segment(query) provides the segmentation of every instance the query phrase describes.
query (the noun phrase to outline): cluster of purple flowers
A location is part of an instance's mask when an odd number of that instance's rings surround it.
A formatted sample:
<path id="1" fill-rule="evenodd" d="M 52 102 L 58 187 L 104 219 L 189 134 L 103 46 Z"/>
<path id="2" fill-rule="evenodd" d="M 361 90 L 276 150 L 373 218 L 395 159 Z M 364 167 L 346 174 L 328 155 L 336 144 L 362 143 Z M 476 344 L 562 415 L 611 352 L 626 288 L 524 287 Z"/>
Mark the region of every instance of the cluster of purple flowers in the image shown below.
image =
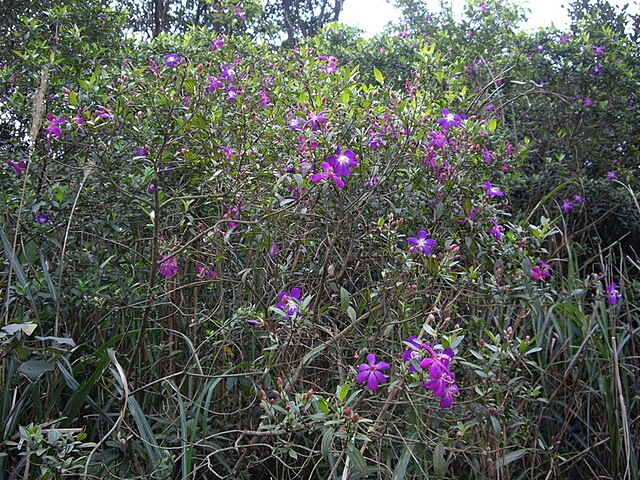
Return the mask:
<path id="1" fill-rule="evenodd" d="M 427 389 L 432 391 L 435 396 L 440 398 L 440 408 L 450 408 L 453 403 L 453 397 L 459 396 L 459 389 L 455 382 L 455 375 L 450 368 L 450 364 L 455 355 L 454 349 L 448 348 L 444 349 L 439 345 L 432 346 L 428 344 L 420 342 L 418 336 L 410 336 L 407 341 L 408 348 L 403 355 L 403 360 L 409 363 L 409 371 L 417 373 L 427 373 L 429 379 L 424 379 L 422 386 Z"/>
<path id="2" fill-rule="evenodd" d="M 226 87 L 227 101 L 235 102 L 237 98 L 238 92 L 235 86 L 233 85 L 235 72 L 232 67 L 223 64 L 221 67 L 221 72 L 219 76 L 215 76 L 209 75 L 206 85 L 210 94 L 212 94 L 218 89 L 222 89 Z"/>
<path id="3" fill-rule="evenodd" d="M 550 276 L 550 272 L 551 268 L 549 264 L 547 264 L 544 260 L 540 259 L 538 261 L 538 265 L 533 266 L 531 269 L 531 277 L 533 280 L 540 281 L 546 280 Z"/>

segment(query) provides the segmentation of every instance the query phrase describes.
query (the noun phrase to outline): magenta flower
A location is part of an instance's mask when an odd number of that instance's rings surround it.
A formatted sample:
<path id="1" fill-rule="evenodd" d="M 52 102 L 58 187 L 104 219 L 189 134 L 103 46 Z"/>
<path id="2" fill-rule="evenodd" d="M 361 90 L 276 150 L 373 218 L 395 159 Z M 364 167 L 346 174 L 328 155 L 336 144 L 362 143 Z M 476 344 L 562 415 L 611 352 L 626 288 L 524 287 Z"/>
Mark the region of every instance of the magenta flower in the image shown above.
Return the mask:
<path id="1" fill-rule="evenodd" d="M 220 148 L 223 152 L 227 160 L 232 160 L 233 155 L 237 155 L 237 151 L 236 150 L 226 146 L 220 146 Z"/>
<path id="2" fill-rule="evenodd" d="M 413 364 L 412 360 L 417 360 L 418 363 L 423 362 L 422 361 L 426 353 L 422 350 L 426 350 L 427 345 L 418 342 L 418 336 L 413 335 L 408 338 L 406 343 L 409 343 L 409 348 L 406 349 L 403 354 L 403 361 L 410 363 L 408 370 L 412 372 L 417 372 L 417 370 Z"/>
<path id="3" fill-rule="evenodd" d="M 211 51 L 215 51 L 220 48 L 224 45 L 224 37 L 220 36 L 215 40 L 214 40 L 210 47 Z"/>
<path id="4" fill-rule="evenodd" d="M 606 47 L 604 46 L 593 46 L 592 49 L 592 53 L 597 56 L 601 56 L 605 54 Z"/>
<path id="5" fill-rule="evenodd" d="M 538 281 L 546 280 L 550 275 L 550 271 L 551 267 L 544 260 L 540 259 L 538 261 L 538 265 L 533 266 L 531 270 L 531 279 Z"/>
<path id="6" fill-rule="evenodd" d="M 267 90 L 263 90 L 259 93 L 260 99 L 257 104 L 264 107 L 268 105 L 270 101 L 269 97 L 268 92 Z"/>
<path id="7" fill-rule="evenodd" d="M 208 76 L 208 81 L 206 85 L 207 85 L 209 92 L 210 93 L 214 93 L 216 89 L 225 87 L 224 86 L 224 84 L 221 78 L 218 77 Z"/>
<path id="8" fill-rule="evenodd" d="M 614 305 L 618 304 L 621 294 L 617 289 L 617 285 L 615 282 L 611 282 L 606 288 L 606 300 L 610 305 Z"/>
<path id="9" fill-rule="evenodd" d="M 322 123 L 328 121 L 328 117 L 323 114 L 328 113 L 328 110 L 325 110 L 319 113 L 312 113 L 308 116 L 307 120 L 302 127 L 303 129 L 311 126 L 312 131 L 315 131 L 319 129 Z"/>
<path id="10" fill-rule="evenodd" d="M 332 56 L 318 56 L 317 59 L 323 61 L 327 62 L 327 64 L 322 67 L 323 72 L 324 72 L 329 75 L 333 73 L 337 70 L 337 61 L 336 57 Z"/>
<path id="11" fill-rule="evenodd" d="M 615 180 L 618 178 L 619 174 L 615 171 L 612 170 L 607 172 L 607 180 Z"/>
<path id="12" fill-rule="evenodd" d="M 239 6 L 234 6 L 233 8 L 235 15 L 239 17 L 241 20 L 246 21 L 246 12 L 242 10 Z"/>
<path id="13" fill-rule="evenodd" d="M 466 117 L 464 115 L 456 114 L 451 113 L 448 109 L 442 109 L 442 113 L 443 117 L 437 120 L 443 131 L 448 131 L 452 127 L 459 127 L 462 125 L 462 121 L 464 121 Z"/>
<path id="14" fill-rule="evenodd" d="M 279 248 L 277 244 L 275 243 L 273 243 L 270 247 L 268 254 L 271 259 L 274 259 L 276 256 Z"/>
<path id="15" fill-rule="evenodd" d="M 434 378 L 430 381 L 423 383 L 424 387 L 433 391 L 433 394 L 437 397 L 441 397 L 440 408 L 450 408 L 453 403 L 453 397 L 459 396 L 459 390 L 455 383 L 455 374 L 447 370 L 440 377 Z"/>
<path id="16" fill-rule="evenodd" d="M 571 38 L 570 35 L 566 34 L 562 34 L 559 39 L 559 41 L 561 44 L 565 44 L 569 42 Z"/>
<path id="17" fill-rule="evenodd" d="M 561 211 L 566 213 L 574 208 L 573 202 L 570 200 L 565 199 L 560 207 Z"/>
<path id="18" fill-rule="evenodd" d="M 500 225 L 494 220 L 490 220 L 493 226 L 488 232 L 493 236 L 496 241 L 497 242 L 501 242 L 502 238 L 502 232 L 504 231 L 504 227 Z"/>
<path id="19" fill-rule="evenodd" d="M 237 98 L 237 92 L 236 88 L 232 86 L 227 89 L 227 100 L 233 102 L 235 102 Z"/>
<path id="20" fill-rule="evenodd" d="M 582 197 L 578 194 L 574 194 L 573 196 L 573 200 L 576 202 L 580 203 L 584 202 L 584 198 Z"/>
<path id="21" fill-rule="evenodd" d="M 171 278 L 173 275 L 179 268 L 176 264 L 176 257 L 169 257 L 165 254 L 162 259 L 158 266 L 161 274 L 167 278 Z"/>
<path id="22" fill-rule="evenodd" d="M 305 299 L 301 296 L 301 292 L 302 292 L 300 288 L 292 288 L 290 293 L 283 291 L 278 294 L 278 303 L 276 304 L 276 308 L 282 311 L 286 314 L 286 318 L 290 319 L 296 316 L 300 309 L 300 305 Z"/>
<path id="23" fill-rule="evenodd" d="M 166 66 L 172 68 L 176 67 L 180 62 L 180 56 L 176 53 L 170 53 L 164 56 L 166 57 L 164 58 Z"/>
<path id="24" fill-rule="evenodd" d="M 294 116 L 291 116 L 286 122 L 290 130 L 296 132 L 301 132 L 303 127 L 303 122 L 301 119 Z"/>
<path id="25" fill-rule="evenodd" d="M 358 167 L 358 162 L 355 158 L 355 153 L 350 150 L 346 150 L 342 153 L 339 145 L 336 150 L 336 155 L 327 158 L 327 162 L 332 166 L 334 171 L 336 175 L 343 176 L 349 176 L 351 173 L 350 168 Z"/>
<path id="26" fill-rule="evenodd" d="M 429 345 L 423 345 L 423 348 L 430 353 L 430 356 L 426 357 L 421 361 L 420 366 L 423 370 L 428 370 L 430 377 L 434 379 L 442 377 L 446 373 L 450 373 L 449 365 L 455 354 L 452 348 L 434 350 Z"/>
<path id="27" fill-rule="evenodd" d="M 432 131 L 427 134 L 432 138 L 428 145 L 442 150 L 445 148 L 445 143 L 449 143 L 445 133 Z"/>
<path id="28" fill-rule="evenodd" d="M 6 164 L 13 169 L 13 170 L 17 175 L 21 175 L 23 172 L 23 168 L 27 167 L 26 166 L 26 162 L 21 160 L 16 162 L 8 160 Z"/>
<path id="29" fill-rule="evenodd" d="M 484 182 L 483 183 L 483 184 L 486 190 L 487 195 L 490 197 L 501 196 L 499 197 L 504 196 L 504 193 L 497 187 L 495 187 L 488 181 Z"/>
<path id="30" fill-rule="evenodd" d="M 334 168 L 327 162 L 323 162 L 321 166 L 324 171 L 323 173 L 315 173 L 310 176 L 311 180 L 316 183 L 324 179 L 328 178 L 333 180 L 336 185 L 340 188 L 344 188 L 345 185 L 341 178 L 334 172 Z"/>
<path id="31" fill-rule="evenodd" d="M 390 365 L 384 361 L 376 362 L 376 358 L 375 354 L 368 354 L 366 357 L 366 363 L 361 364 L 358 369 L 359 372 L 356 377 L 356 381 L 360 383 L 365 383 L 368 390 L 374 391 L 378 388 L 380 383 L 384 383 L 388 378 L 380 372 L 389 369 Z"/>
<path id="32" fill-rule="evenodd" d="M 587 106 L 588 107 L 592 107 L 594 104 L 593 100 L 592 100 L 589 98 L 584 98 L 582 101 L 583 105 Z"/>
<path id="33" fill-rule="evenodd" d="M 420 230 L 417 235 L 417 237 L 411 237 L 407 239 L 407 243 L 411 245 L 410 252 L 416 254 L 422 254 L 426 256 L 431 254 L 434 246 L 436 245 L 436 241 L 434 239 L 428 238 L 428 233 L 424 230 Z"/>
<path id="34" fill-rule="evenodd" d="M 196 262 L 195 266 L 196 272 L 196 276 L 200 278 L 202 278 L 206 276 L 209 277 L 213 278 L 217 276 L 217 274 L 214 269 L 210 268 L 199 262 Z"/>
<path id="35" fill-rule="evenodd" d="M 59 138 L 62 133 L 59 125 L 65 122 L 67 120 L 63 115 L 57 118 L 52 114 L 50 113 L 46 115 L 47 125 L 46 127 L 47 137 L 50 141 L 54 137 Z"/>
<path id="36" fill-rule="evenodd" d="M 229 83 L 233 83 L 235 71 L 234 72 L 233 68 L 226 65 L 222 65 L 221 68 L 221 73 L 223 78 Z"/>

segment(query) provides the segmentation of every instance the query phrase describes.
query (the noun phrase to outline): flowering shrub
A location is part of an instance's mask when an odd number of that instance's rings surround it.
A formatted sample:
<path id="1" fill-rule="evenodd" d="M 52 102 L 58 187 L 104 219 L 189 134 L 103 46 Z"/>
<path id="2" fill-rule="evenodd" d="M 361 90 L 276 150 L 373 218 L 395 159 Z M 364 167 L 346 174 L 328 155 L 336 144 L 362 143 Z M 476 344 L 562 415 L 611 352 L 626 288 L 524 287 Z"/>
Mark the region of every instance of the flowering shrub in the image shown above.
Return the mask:
<path id="1" fill-rule="evenodd" d="M 5 227 L 1 239 L 6 258 L 5 318 L 10 327 L 0 339 L 15 347 L 10 371 L 33 376 L 34 384 L 15 380 L 25 405 L 43 391 L 56 391 L 37 408 L 15 412 L 3 419 L 4 431 L 62 415 L 61 428 L 85 428 L 95 437 L 95 454 L 84 458 L 85 475 L 169 478 L 229 477 L 330 478 L 372 475 L 381 478 L 463 477 L 472 469 L 485 477 L 499 469 L 505 478 L 527 473 L 526 451 L 538 467 L 556 458 L 550 434 L 531 419 L 546 417 L 555 390 L 541 391 L 545 370 L 538 361 L 554 353 L 542 333 L 574 334 L 567 324 L 544 325 L 556 312 L 579 316 L 588 311 L 603 321 L 626 304 L 615 282 L 603 287 L 604 272 L 579 284 L 561 284 L 564 264 L 551 252 L 565 218 L 582 202 L 572 196 L 554 219 L 514 213 L 511 197 L 527 153 L 525 144 L 505 139 L 501 110 L 473 108 L 483 93 L 470 97 L 461 61 L 448 61 L 434 45 L 412 46 L 415 60 L 401 83 L 376 68 L 360 71 L 314 40 L 290 50 L 276 50 L 243 36 L 194 29 L 184 37 L 162 36 L 148 44 L 111 50 L 96 48 L 97 68 L 66 53 L 47 66 L 47 82 L 41 84 L 41 56 L 25 54 L 15 66 L 3 66 L 3 78 L 15 77 L 16 86 L 7 102 L 17 119 L 15 136 L 28 142 L 17 154 L 2 150 Z M 14 33 L 28 39 L 23 52 L 47 51 L 46 29 L 29 22 Z M 83 43 L 63 21 L 60 42 L 71 53 Z M 25 114 L 29 97 L 22 90 L 36 90 L 32 118 Z M 406 46 L 414 37 L 407 31 L 389 44 Z M 22 469 L 13 450 L 9 468 Z M 241 20 L 245 14 L 240 3 L 233 14 Z"/>

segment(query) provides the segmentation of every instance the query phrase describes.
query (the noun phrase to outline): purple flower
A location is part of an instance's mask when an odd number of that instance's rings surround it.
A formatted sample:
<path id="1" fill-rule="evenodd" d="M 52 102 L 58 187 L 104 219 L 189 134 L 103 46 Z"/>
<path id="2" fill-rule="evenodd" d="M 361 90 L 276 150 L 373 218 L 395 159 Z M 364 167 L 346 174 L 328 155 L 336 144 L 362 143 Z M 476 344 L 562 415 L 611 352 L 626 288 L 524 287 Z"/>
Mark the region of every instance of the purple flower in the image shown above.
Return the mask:
<path id="1" fill-rule="evenodd" d="M 442 150 L 445 148 L 445 143 L 448 143 L 448 140 L 444 133 L 432 131 L 427 134 L 432 138 L 428 145 Z"/>
<path id="2" fill-rule="evenodd" d="M 574 194 L 573 196 L 573 200 L 576 202 L 580 203 L 584 202 L 584 198 L 577 194 Z"/>
<path id="3" fill-rule="evenodd" d="M 238 154 L 236 150 L 226 146 L 220 146 L 220 148 L 223 152 L 224 153 L 227 160 L 232 160 L 233 155 L 234 155 Z"/>
<path id="4" fill-rule="evenodd" d="M 50 113 L 46 115 L 47 125 L 46 127 L 47 137 L 50 141 L 54 137 L 59 138 L 62 134 L 61 130 L 58 125 L 59 125 L 67 120 L 63 115 L 57 118 L 52 114 Z"/>
<path id="5" fill-rule="evenodd" d="M 459 390 L 455 383 L 455 376 L 452 372 L 446 371 L 441 376 L 423 384 L 424 387 L 433 391 L 433 394 L 437 397 L 441 397 L 440 408 L 449 408 L 452 406 L 454 397 L 459 395 Z"/>
<path id="6" fill-rule="evenodd" d="M 544 46 L 540 44 L 537 44 L 535 47 L 535 51 L 538 53 L 543 53 L 545 50 Z"/>
<path id="7" fill-rule="evenodd" d="M 303 126 L 303 122 L 301 119 L 294 116 L 291 116 L 286 122 L 290 130 L 295 131 L 293 132 L 298 132 L 302 131 Z"/>
<path id="8" fill-rule="evenodd" d="M 587 97 L 582 100 L 583 105 L 587 106 L 588 107 L 592 107 L 594 104 L 593 100 Z"/>
<path id="9" fill-rule="evenodd" d="M 606 288 L 606 292 L 607 296 L 606 298 L 607 302 L 611 305 L 615 305 L 618 304 L 621 294 L 617 289 L 617 285 L 615 282 L 611 282 Z"/>
<path id="10" fill-rule="evenodd" d="M 233 83 L 234 79 L 233 74 L 234 76 L 235 72 L 232 67 L 230 67 L 226 65 L 222 65 L 221 68 L 222 77 L 229 83 Z"/>
<path id="11" fill-rule="evenodd" d="M 454 358 L 455 354 L 451 348 L 443 349 L 433 349 L 427 345 L 423 345 L 423 348 L 431 355 L 424 358 L 420 363 L 420 367 L 424 370 L 428 369 L 430 378 L 440 378 L 444 374 L 450 372 L 449 367 L 450 361 Z"/>
<path id="12" fill-rule="evenodd" d="M 484 181 L 483 184 L 486 190 L 487 195 L 490 197 L 500 196 L 500 197 L 504 196 L 504 194 L 499 188 L 492 185 L 489 181 Z"/>
<path id="13" fill-rule="evenodd" d="M 100 107 L 93 112 L 96 117 L 105 119 L 106 120 L 113 121 L 115 118 L 113 114 L 108 110 L 104 107 Z"/>
<path id="14" fill-rule="evenodd" d="M 161 274 L 167 278 L 173 277 L 171 276 L 180 268 L 176 264 L 176 257 L 169 257 L 165 254 L 162 259 L 162 261 L 158 264 L 158 268 Z"/>
<path id="15" fill-rule="evenodd" d="M 425 353 L 422 351 L 426 349 L 427 345 L 425 344 L 418 343 L 418 336 L 413 335 L 408 338 L 406 343 L 410 344 L 409 345 L 409 349 L 408 347 L 403 354 L 403 361 L 410 362 L 409 371 L 413 372 L 417 372 L 417 370 L 413 364 L 413 360 L 415 360 L 419 363 L 423 360 Z"/>
<path id="16" fill-rule="evenodd" d="M 485 146 L 482 150 L 483 157 L 483 161 L 486 163 L 490 163 L 493 157 L 493 152 L 490 150 Z"/>
<path id="17" fill-rule="evenodd" d="M 533 266 L 531 270 L 531 278 L 537 281 L 546 280 L 550 275 L 550 265 L 540 258 L 538 261 L 539 265 Z"/>
<path id="18" fill-rule="evenodd" d="M 224 45 L 224 37 L 220 36 L 215 40 L 214 40 L 210 47 L 211 51 L 215 51 L 220 48 Z"/>
<path id="19" fill-rule="evenodd" d="M 504 231 L 504 227 L 498 224 L 495 220 L 491 220 L 491 222 L 493 226 L 488 232 L 494 237 L 497 242 L 501 242 L 502 236 L 502 232 Z"/>
<path id="20" fill-rule="evenodd" d="M 336 57 L 332 56 L 318 56 L 317 59 L 322 61 L 326 61 L 328 63 L 322 67 L 323 72 L 324 72 L 329 75 L 333 73 L 337 70 L 337 61 Z"/>
<path id="21" fill-rule="evenodd" d="M 269 97 L 268 92 L 267 90 L 263 90 L 259 93 L 260 99 L 257 104 L 264 107 L 268 105 L 270 101 Z"/>
<path id="22" fill-rule="evenodd" d="M 278 303 L 276 304 L 276 308 L 282 311 L 286 314 L 286 318 L 290 319 L 294 317 L 298 314 L 300 308 L 300 304 L 305 300 L 301 295 L 301 288 L 292 288 L 290 293 L 283 291 L 278 294 Z"/>
<path id="23" fill-rule="evenodd" d="M 307 120 L 302 127 L 303 129 L 308 127 L 310 124 L 312 131 L 316 131 L 321 125 L 321 123 L 328 121 L 328 117 L 323 114 L 328 113 L 328 110 L 325 110 L 319 113 L 312 113 L 308 116 Z"/>
<path id="24" fill-rule="evenodd" d="M 612 170 L 607 172 L 607 180 L 615 180 L 618 178 L 619 174 L 615 171 Z"/>
<path id="25" fill-rule="evenodd" d="M 371 137 L 368 141 L 367 144 L 372 150 L 376 150 L 380 147 L 384 145 L 383 139 L 378 136 L 373 136 L 375 137 Z"/>
<path id="26" fill-rule="evenodd" d="M 38 214 L 35 219 L 35 222 L 41 225 L 49 223 L 49 217 L 45 214 Z"/>
<path id="27" fill-rule="evenodd" d="M 227 209 L 226 213 L 223 215 L 223 219 L 231 219 L 228 221 L 228 225 L 231 230 L 235 229 L 235 228 L 239 224 L 233 220 L 241 220 L 242 216 L 241 212 L 247 209 L 247 207 L 240 204 L 237 204 Z"/>
<path id="28" fill-rule="evenodd" d="M 466 118 L 464 115 L 456 114 L 451 113 L 448 109 L 442 109 L 442 113 L 443 117 L 437 120 L 443 131 L 448 131 L 452 127 L 460 127 L 462 123 Z"/>
<path id="29" fill-rule="evenodd" d="M 271 259 L 274 259 L 276 256 L 279 248 L 277 244 L 275 243 L 273 243 L 270 248 L 268 254 Z"/>
<path id="30" fill-rule="evenodd" d="M 565 44 L 569 42 L 571 38 L 570 35 L 566 34 L 562 34 L 559 39 L 559 41 L 561 44 Z"/>
<path id="31" fill-rule="evenodd" d="M 406 27 L 403 30 L 398 33 L 398 36 L 402 38 L 407 38 L 411 35 L 410 34 Z"/>
<path id="32" fill-rule="evenodd" d="M 214 269 L 210 268 L 199 262 L 196 262 L 195 266 L 196 270 L 196 276 L 200 278 L 202 278 L 206 276 L 213 278 L 217 276 L 217 274 Z"/>
<path id="33" fill-rule="evenodd" d="M 590 75 L 595 76 L 599 76 L 602 72 L 604 67 L 602 65 L 596 64 L 593 68 L 588 70 L 587 73 Z"/>
<path id="34" fill-rule="evenodd" d="M 180 56 L 176 53 L 170 53 L 164 56 L 166 57 L 164 58 L 166 66 L 172 68 L 176 67 L 180 62 Z"/>
<path id="35" fill-rule="evenodd" d="M 361 364 L 358 369 L 359 372 L 356 377 L 356 381 L 360 383 L 366 383 L 367 389 L 373 391 L 377 389 L 380 383 L 384 383 L 387 378 L 381 371 L 389 369 L 390 367 L 388 363 L 381 361 L 376 363 L 376 358 L 375 354 L 368 354 L 366 357 L 366 363 Z"/>
<path id="36" fill-rule="evenodd" d="M 593 46 L 592 49 L 592 53 L 597 56 L 601 56 L 605 54 L 606 47 L 604 46 Z"/>
<path id="37" fill-rule="evenodd" d="M 233 9 L 236 16 L 237 16 L 244 21 L 246 21 L 246 12 L 245 12 L 238 6 L 234 6 Z"/>
<path id="38" fill-rule="evenodd" d="M 417 237 L 411 237 L 407 239 L 407 243 L 411 245 L 410 250 L 411 253 L 418 254 L 422 253 L 423 255 L 427 256 L 431 254 L 434 246 L 436 245 L 436 241 L 434 239 L 428 238 L 428 234 L 425 230 L 421 230 L 417 233 Z"/>
<path id="39" fill-rule="evenodd" d="M 365 189 L 366 188 L 373 188 L 378 185 L 379 181 L 379 177 L 376 175 L 369 175 L 363 185 Z"/>
<path id="40" fill-rule="evenodd" d="M 232 86 L 227 89 L 227 100 L 233 102 L 235 102 L 237 98 L 237 92 L 236 88 Z"/>
<path id="41" fill-rule="evenodd" d="M 333 180 L 336 185 L 340 188 L 344 188 L 345 185 L 341 178 L 334 172 L 334 168 L 327 162 L 323 162 L 321 166 L 324 171 L 323 173 L 317 173 L 310 176 L 311 180 L 316 183 L 324 179 L 328 178 Z"/>
<path id="42" fill-rule="evenodd" d="M 146 146 L 144 147 L 136 146 L 134 149 L 134 157 L 145 157 L 149 154 L 148 153 Z"/>
<path id="43" fill-rule="evenodd" d="M 349 176 L 351 173 L 350 168 L 358 167 L 358 162 L 355 158 L 355 153 L 350 150 L 346 150 L 342 153 L 339 145 L 336 150 L 336 155 L 328 157 L 327 162 L 332 166 L 334 171 L 336 175 L 343 176 Z"/>
<path id="44" fill-rule="evenodd" d="M 17 175 L 21 175 L 23 172 L 23 168 L 27 167 L 26 166 L 26 162 L 21 160 L 16 162 L 8 160 L 6 164 L 13 169 L 13 170 Z"/>
<path id="45" fill-rule="evenodd" d="M 214 93 L 216 89 L 225 87 L 224 86 L 224 82 L 223 84 L 222 78 L 210 76 L 208 76 L 208 83 L 206 84 L 209 90 L 209 93 Z"/>
<path id="46" fill-rule="evenodd" d="M 570 200 L 565 199 L 560 207 L 561 211 L 566 213 L 574 208 L 573 204 L 574 203 Z"/>

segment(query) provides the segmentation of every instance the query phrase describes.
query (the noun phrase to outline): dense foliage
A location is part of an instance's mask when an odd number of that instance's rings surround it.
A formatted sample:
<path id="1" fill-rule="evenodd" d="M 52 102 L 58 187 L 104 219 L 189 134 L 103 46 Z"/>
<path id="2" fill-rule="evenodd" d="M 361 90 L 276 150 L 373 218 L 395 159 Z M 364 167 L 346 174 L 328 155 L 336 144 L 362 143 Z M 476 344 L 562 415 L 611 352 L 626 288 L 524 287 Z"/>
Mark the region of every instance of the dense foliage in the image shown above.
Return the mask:
<path id="1" fill-rule="evenodd" d="M 216 11 L 216 29 L 193 27 L 143 43 L 126 36 L 127 15 L 96 3 L 29 11 L 3 38 L 0 153 L 2 292 L 0 427 L 3 433 L 0 476 L 26 478 L 299 478 L 635 478 L 638 474 L 637 442 L 640 435 L 638 336 L 638 146 L 637 113 L 638 47 L 623 15 L 602 2 L 575 2 L 570 30 L 518 31 L 521 9 L 503 1 L 469 2 L 467 16 L 458 22 L 448 13 L 416 15 L 417 2 L 404 1 L 405 22 L 369 40 L 335 23 L 291 49 L 254 41 L 251 13 L 260 14 L 256 2 L 238 2 Z"/>

